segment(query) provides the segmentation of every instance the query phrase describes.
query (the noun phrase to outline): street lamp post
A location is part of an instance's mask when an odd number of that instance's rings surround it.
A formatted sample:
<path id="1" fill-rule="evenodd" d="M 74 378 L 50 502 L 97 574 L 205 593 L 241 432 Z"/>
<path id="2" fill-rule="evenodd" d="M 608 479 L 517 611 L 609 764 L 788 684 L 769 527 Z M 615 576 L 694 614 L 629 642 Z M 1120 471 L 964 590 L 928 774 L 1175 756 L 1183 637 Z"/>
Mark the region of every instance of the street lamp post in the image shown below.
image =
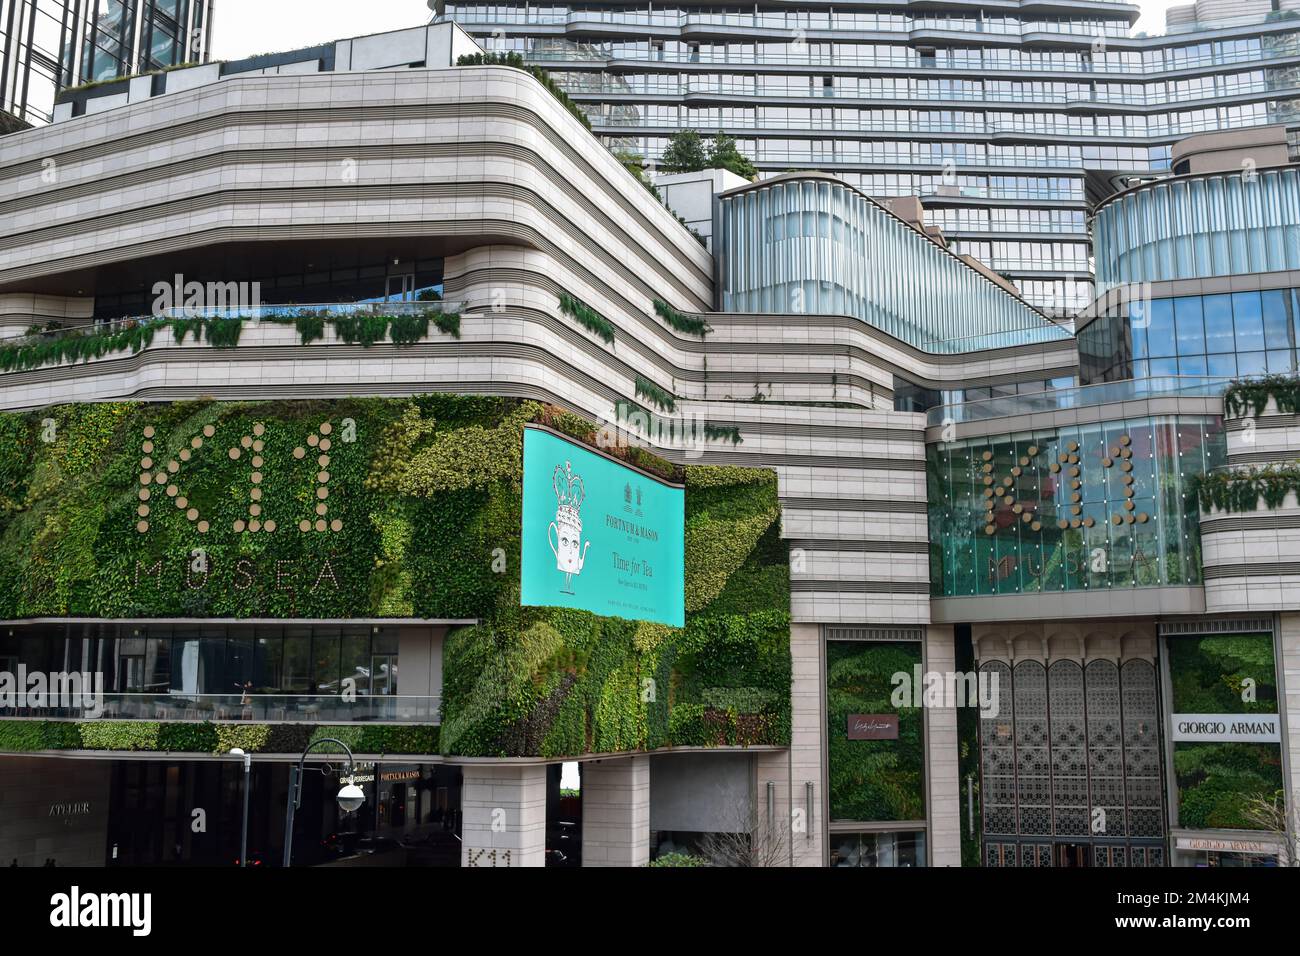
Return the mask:
<path id="1" fill-rule="evenodd" d="M 305 769 L 306 758 L 311 751 L 323 744 L 330 743 L 336 744 L 347 753 L 348 767 L 346 775 L 348 781 L 339 790 L 336 798 L 340 808 L 345 812 L 355 812 L 364 802 L 364 792 L 354 783 L 354 766 L 353 755 L 349 747 L 343 742 L 335 738 L 323 738 L 309 744 L 296 764 L 291 769 L 287 802 L 283 860 L 283 867 L 291 867 L 294 815 L 301 802 L 302 780 Z"/>
<path id="2" fill-rule="evenodd" d="M 233 748 L 230 752 L 232 756 L 242 756 L 244 769 L 243 798 L 243 809 L 241 831 L 240 865 L 241 869 L 247 866 L 247 839 L 248 833 L 251 761 L 251 755 L 240 748 Z"/>

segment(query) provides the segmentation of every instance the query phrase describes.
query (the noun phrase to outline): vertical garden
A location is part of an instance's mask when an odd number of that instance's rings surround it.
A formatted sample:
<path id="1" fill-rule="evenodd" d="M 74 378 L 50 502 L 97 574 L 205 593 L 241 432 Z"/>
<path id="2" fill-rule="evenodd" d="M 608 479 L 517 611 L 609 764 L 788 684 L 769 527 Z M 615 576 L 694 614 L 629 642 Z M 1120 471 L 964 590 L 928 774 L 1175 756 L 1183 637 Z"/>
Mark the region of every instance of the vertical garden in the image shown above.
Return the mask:
<path id="1" fill-rule="evenodd" d="M 1187 638 L 1172 638 L 1168 641 L 1173 711 L 1182 714 L 1277 714 L 1278 704 L 1272 635 L 1266 634 L 1234 634 Z M 1174 761 L 1179 800 L 1178 823 L 1185 828 L 1257 829 L 1245 813 L 1248 802 L 1254 797 L 1270 798 L 1284 787 L 1280 743 L 1204 742 L 1175 742 Z"/>
<path id="2" fill-rule="evenodd" d="M 147 618 L 473 619 L 480 623 L 449 632 L 445 647 L 441 746 L 444 753 L 481 756 L 570 755 L 663 747 L 788 744 L 790 723 L 789 574 L 773 471 L 733 467 L 675 466 L 630 446 L 610 453 L 686 487 L 686 625 L 678 628 L 518 604 L 523 428 L 536 421 L 589 444 L 596 440 L 592 424 L 557 407 L 494 397 L 433 395 L 410 398 L 288 402 L 63 405 L 27 415 L 0 415 L 0 620 L 42 617 Z"/>

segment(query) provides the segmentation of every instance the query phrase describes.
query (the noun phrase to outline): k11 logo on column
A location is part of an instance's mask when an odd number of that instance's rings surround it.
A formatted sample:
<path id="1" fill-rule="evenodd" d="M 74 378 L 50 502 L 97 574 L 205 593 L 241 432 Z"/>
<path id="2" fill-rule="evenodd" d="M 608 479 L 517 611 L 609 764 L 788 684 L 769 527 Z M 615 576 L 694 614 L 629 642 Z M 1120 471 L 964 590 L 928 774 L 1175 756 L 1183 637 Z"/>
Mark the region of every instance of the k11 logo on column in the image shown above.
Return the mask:
<path id="1" fill-rule="evenodd" d="M 524 433 L 524 485 L 522 515 L 521 604 L 528 606 L 558 606 L 585 610 L 601 615 L 651 621 L 677 627 L 684 626 L 684 490 L 632 468 L 542 428 L 528 427 Z"/>

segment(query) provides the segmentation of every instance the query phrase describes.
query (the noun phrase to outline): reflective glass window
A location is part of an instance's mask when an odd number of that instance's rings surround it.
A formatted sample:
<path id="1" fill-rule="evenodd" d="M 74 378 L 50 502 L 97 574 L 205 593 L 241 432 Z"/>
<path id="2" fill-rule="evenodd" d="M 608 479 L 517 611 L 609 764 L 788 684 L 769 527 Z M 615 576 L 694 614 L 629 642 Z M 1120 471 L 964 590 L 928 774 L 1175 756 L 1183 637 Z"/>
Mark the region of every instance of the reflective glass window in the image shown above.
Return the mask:
<path id="1" fill-rule="evenodd" d="M 1204 318 L 1206 351 L 1210 353 L 1230 353 L 1235 349 L 1231 295 L 1210 295 L 1203 297 L 1203 312 Z"/>
<path id="2" fill-rule="evenodd" d="M 1267 373 L 1267 364 L 1265 352 L 1242 352 L 1237 355 L 1238 373 L 1241 376 L 1262 375 Z"/>
<path id="3" fill-rule="evenodd" d="M 1199 296 L 1183 297 L 1174 300 L 1175 321 L 1177 342 L 1176 347 L 1178 354 L 1183 355 L 1203 354 L 1206 350 L 1204 325 L 1202 314 L 1201 300 Z"/>
<path id="4" fill-rule="evenodd" d="M 1232 294 L 1234 320 L 1236 336 L 1236 348 L 1239 353 L 1263 349 L 1265 345 L 1261 299 L 1258 291 Z"/>
<path id="5" fill-rule="evenodd" d="M 1148 353 L 1151 357 L 1175 356 L 1175 333 L 1172 300 L 1158 299 L 1151 303 L 1151 319 L 1147 329 Z"/>
<path id="6" fill-rule="evenodd" d="M 1291 318 L 1289 314 L 1290 296 L 1288 290 L 1271 290 L 1261 294 L 1265 341 L 1268 349 L 1284 349 L 1293 347 Z"/>

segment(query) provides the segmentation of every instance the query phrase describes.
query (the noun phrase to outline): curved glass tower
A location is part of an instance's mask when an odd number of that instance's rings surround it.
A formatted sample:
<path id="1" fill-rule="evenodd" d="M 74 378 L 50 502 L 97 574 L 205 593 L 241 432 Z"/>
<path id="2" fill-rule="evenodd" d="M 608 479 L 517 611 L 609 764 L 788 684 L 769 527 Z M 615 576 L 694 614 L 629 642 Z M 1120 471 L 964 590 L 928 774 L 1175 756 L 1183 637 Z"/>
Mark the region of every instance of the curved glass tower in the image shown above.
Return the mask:
<path id="1" fill-rule="evenodd" d="M 854 316 L 925 352 L 952 354 L 1069 339 L 1071 334 L 971 267 L 941 245 L 905 223 L 860 192 L 831 177 L 814 174 L 790 174 L 729 191 L 720 197 L 718 275 L 721 308 L 730 312 L 837 314 Z"/>

